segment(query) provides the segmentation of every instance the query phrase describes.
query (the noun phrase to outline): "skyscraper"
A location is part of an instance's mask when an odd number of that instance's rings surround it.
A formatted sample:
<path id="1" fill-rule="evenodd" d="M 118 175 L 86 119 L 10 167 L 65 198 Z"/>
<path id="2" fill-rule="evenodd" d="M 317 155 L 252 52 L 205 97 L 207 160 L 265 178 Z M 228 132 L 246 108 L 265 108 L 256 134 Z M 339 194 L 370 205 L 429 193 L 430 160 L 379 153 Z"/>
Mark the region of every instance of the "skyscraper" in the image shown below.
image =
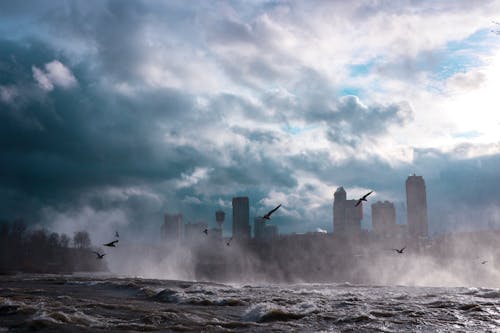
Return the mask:
<path id="1" fill-rule="evenodd" d="M 397 232 L 396 219 L 396 215 L 395 208 L 393 203 L 388 201 L 383 202 L 379 201 L 371 205 L 372 213 L 372 226 L 374 234 L 380 237 L 387 237 L 395 235 Z"/>
<path id="2" fill-rule="evenodd" d="M 249 212 L 249 201 L 248 197 L 235 197 L 232 199 L 233 219 L 232 223 L 233 233 L 233 237 L 236 239 L 250 239 L 250 235 Z"/>
<path id="3" fill-rule="evenodd" d="M 412 239 L 417 240 L 428 237 L 428 221 L 426 197 L 426 189 L 425 182 L 422 176 L 417 176 L 414 174 L 407 178 L 406 183 L 407 209 L 409 235 Z"/>
<path id="4" fill-rule="evenodd" d="M 335 233 L 347 236 L 352 236 L 357 234 L 361 231 L 362 209 L 362 204 L 355 207 L 357 200 L 346 200 L 346 192 L 342 186 L 335 191 L 334 195 L 333 214 L 334 218 L 333 223 Z"/>

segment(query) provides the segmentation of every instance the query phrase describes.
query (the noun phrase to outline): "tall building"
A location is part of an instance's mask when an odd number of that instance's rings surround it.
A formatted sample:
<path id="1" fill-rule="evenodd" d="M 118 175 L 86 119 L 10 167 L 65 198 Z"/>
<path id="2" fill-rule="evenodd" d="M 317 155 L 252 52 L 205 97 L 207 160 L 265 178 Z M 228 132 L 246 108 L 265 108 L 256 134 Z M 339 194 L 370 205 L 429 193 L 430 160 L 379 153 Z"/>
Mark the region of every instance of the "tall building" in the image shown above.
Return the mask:
<path id="1" fill-rule="evenodd" d="M 410 238 L 417 240 L 428 237 L 428 217 L 427 213 L 426 190 L 425 182 L 422 176 L 417 176 L 414 174 L 406 179 L 406 185 L 407 207 L 408 229 Z"/>
<path id="2" fill-rule="evenodd" d="M 346 192 L 342 186 L 338 188 L 334 194 L 333 215 L 333 222 L 334 232 L 346 236 L 352 236 L 361 233 L 361 221 L 363 216 L 362 211 L 362 203 L 355 207 L 357 200 L 346 200 Z"/>
<path id="3" fill-rule="evenodd" d="M 249 201 L 248 197 L 235 197 L 232 199 L 233 219 L 232 223 L 233 233 L 233 237 L 236 239 L 250 239 L 250 232 L 251 230 L 249 222 Z"/>
<path id="4" fill-rule="evenodd" d="M 388 201 L 383 202 L 379 201 L 371 205 L 372 213 L 372 226 L 374 234 L 380 237 L 390 237 L 394 236 L 397 232 L 396 221 L 396 213 L 395 208 L 393 203 Z"/>
<path id="5" fill-rule="evenodd" d="M 183 227 L 182 218 L 182 214 L 164 214 L 164 222 L 161 227 L 161 235 L 164 240 L 171 241 L 179 241 L 182 236 Z"/>

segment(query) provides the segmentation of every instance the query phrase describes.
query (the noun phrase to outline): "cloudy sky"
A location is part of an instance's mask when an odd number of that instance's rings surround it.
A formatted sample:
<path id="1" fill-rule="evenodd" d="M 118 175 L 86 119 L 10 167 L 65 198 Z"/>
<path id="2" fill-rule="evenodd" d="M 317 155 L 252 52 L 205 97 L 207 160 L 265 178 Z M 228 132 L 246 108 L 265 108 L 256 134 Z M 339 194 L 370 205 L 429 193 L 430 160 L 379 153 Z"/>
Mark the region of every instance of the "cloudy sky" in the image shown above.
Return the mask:
<path id="1" fill-rule="evenodd" d="M 227 211 L 226 235 L 231 233 L 231 197 L 249 196 L 252 218 L 282 202 L 283 206 L 273 219 L 283 233 L 313 231 L 319 228 L 332 231 L 332 193 L 342 184 L 351 199 L 373 189 L 371 200 L 393 200 L 404 223 L 405 179 L 411 172 L 423 175 L 427 183 L 431 232 L 440 232 L 462 226 L 480 228 L 500 222 L 500 37 L 493 30 L 500 29 L 500 1 L 354 1 L 84 1 L 4 1 L 0 3 L 0 219 L 9 220 L 22 216 L 27 222 L 69 232 L 86 227 L 94 236 L 112 229 L 157 233 L 164 212 L 182 212 L 185 221 L 213 223 L 215 209 Z M 370 228 L 370 207 L 365 205 L 363 227 Z"/>

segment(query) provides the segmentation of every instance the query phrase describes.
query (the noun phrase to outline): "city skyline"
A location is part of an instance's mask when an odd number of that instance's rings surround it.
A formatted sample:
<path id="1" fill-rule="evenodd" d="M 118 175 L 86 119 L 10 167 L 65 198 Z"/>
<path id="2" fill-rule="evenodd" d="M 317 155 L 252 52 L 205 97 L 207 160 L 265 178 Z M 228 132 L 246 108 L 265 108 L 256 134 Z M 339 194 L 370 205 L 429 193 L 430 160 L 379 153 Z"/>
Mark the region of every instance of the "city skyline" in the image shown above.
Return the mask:
<path id="1" fill-rule="evenodd" d="M 347 240 L 359 237 L 362 231 L 370 231 L 379 239 L 396 240 L 401 239 L 414 244 L 430 239 L 429 230 L 425 181 L 423 177 L 414 173 L 406 178 L 406 221 L 397 223 L 397 213 L 394 203 L 387 200 L 370 203 L 371 213 L 370 228 L 362 228 L 361 222 L 363 218 L 363 204 L 357 199 L 347 199 L 347 193 L 343 186 L 338 187 L 334 194 L 332 209 L 333 233 L 339 237 L 343 237 Z M 232 197 L 232 204 L 231 234 L 224 235 L 223 231 L 225 218 L 225 212 L 219 209 L 215 213 L 215 221 L 205 220 L 194 223 L 183 224 L 186 229 L 199 236 L 202 229 L 207 235 L 215 232 L 220 240 L 224 237 L 234 239 L 238 241 L 247 241 L 251 239 L 260 240 L 271 240 L 279 235 L 279 225 L 267 223 L 266 219 L 259 215 L 253 216 L 254 223 L 253 228 L 250 224 L 250 210 L 251 204 L 248 197 Z M 173 215 L 165 213 L 164 222 L 161 226 L 162 241 L 167 241 L 172 238 L 179 241 L 182 237 L 182 212 Z M 307 233 L 315 232 L 328 233 L 323 229 L 319 228 L 315 230 L 308 230 Z M 279 204 L 272 212 L 278 210 L 283 205 Z M 376 191 L 370 191 L 366 196 Z"/>
<path id="2" fill-rule="evenodd" d="M 233 197 L 247 196 L 251 202 L 250 217 L 270 211 L 277 202 L 284 204 L 273 221 L 283 233 L 333 229 L 331 195 L 341 185 L 356 199 L 374 188 L 372 201 L 387 200 L 395 204 L 398 222 L 405 202 L 405 187 L 401 180 L 414 173 L 426 177 L 430 234 L 460 229 L 480 230 L 499 223 L 500 173 L 500 119 L 498 113 L 497 91 L 500 81 L 500 36 L 494 32 L 500 13 L 498 1 L 472 2 L 350 2 L 255 1 L 186 2 L 54 1 L 29 3 L 4 1 L 0 5 L 0 141 L 2 150 L 0 180 L 0 219 L 7 222 L 21 217 L 30 225 L 70 234 L 78 230 L 89 230 L 96 241 L 117 229 L 149 239 L 158 235 L 157 224 L 166 212 L 182 212 L 186 221 L 197 221 L 213 216 L 214 206 L 229 212 Z M 362 228 L 368 227 L 372 211 L 365 208 Z M 231 231 L 230 223 L 224 224 L 224 233 Z"/>

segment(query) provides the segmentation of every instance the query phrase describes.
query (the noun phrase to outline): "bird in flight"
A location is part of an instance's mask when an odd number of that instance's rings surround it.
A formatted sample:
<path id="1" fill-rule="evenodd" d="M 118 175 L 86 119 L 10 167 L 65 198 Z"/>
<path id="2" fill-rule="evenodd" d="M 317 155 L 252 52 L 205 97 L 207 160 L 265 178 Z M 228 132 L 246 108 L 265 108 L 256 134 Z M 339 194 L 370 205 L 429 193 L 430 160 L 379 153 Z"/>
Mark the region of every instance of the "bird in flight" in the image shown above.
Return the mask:
<path id="1" fill-rule="evenodd" d="M 489 261 L 484 260 L 486 261 L 482 261 L 481 264 L 483 264 L 483 265 L 487 263 Z"/>
<path id="2" fill-rule="evenodd" d="M 281 204 L 279 204 L 279 205 L 267 213 L 263 216 L 262 215 L 262 219 L 268 220 L 270 219 L 272 214 L 281 207 Z"/>
<path id="3" fill-rule="evenodd" d="M 203 232 L 204 233 L 207 235 L 208 235 L 208 229 L 204 229 Z"/>
<path id="4" fill-rule="evenodd" d="M 97 257 L 97 259 L 104 259 L 102 258 L 106 255 L 105 253 L 101 254 L 99 252 L 93 251 L 94 255 L 95 253 Z"/>
<path id="5" fill-rule="evenodd" d="M 231 240 L 232 242 L 233 237 L 231 237 L 226 243 L 227 246 L 230 246 Z"/>
<path id="6" fill-rule="evenodd" d="M 400 254 L 403 254 L 406 247 L 404 247 L 400 249 L 391 249 L 394 251 Z"/>
<path id="7" fill-rule="evenodd" d="M 358 199 L 358 200 L 355 205 L 355 207 L 359 206 L 360 205 L 362 201 L 367 201 L 366 198 L 374 191 L 371 191 L 369 192 L 362 197 Z"/>
<path id="8" fill-rule="evenodd" d="M 120 237 L 118 231 L 115 231 L 115 237 L 118 238 Z"/>
<path id="9" fill-rule="evenodd" d="M 110 242 L 106 244 L 102 244 L 105 246 L 112 247 L 117 247 L 114 245 L 120 241 L 116 240 L 111 242 Z"/>

